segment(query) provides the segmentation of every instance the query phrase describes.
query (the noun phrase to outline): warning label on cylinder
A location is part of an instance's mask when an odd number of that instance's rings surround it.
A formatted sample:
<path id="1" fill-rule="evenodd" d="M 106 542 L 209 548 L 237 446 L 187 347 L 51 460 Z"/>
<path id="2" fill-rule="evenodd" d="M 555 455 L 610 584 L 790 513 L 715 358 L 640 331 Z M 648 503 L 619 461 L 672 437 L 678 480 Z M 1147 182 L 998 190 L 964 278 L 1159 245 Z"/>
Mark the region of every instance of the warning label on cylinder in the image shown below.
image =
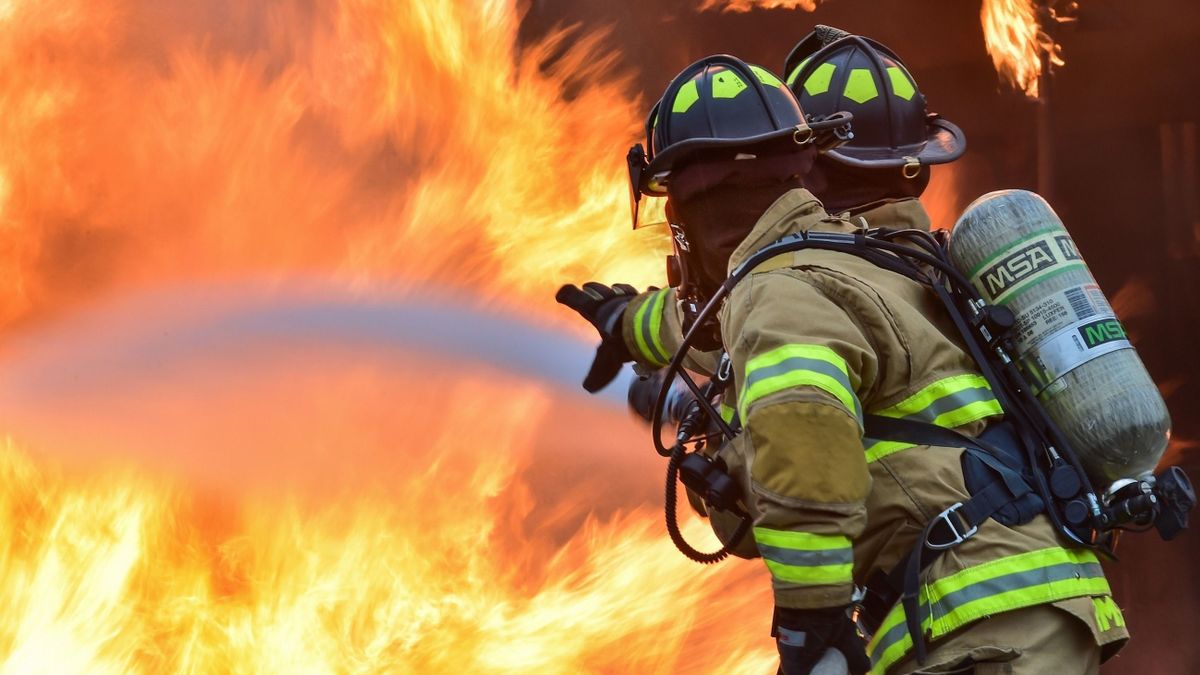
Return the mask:
<path id="1" fill-rule="evenodd" d="M 1068 324 L 1104 315 L 1112 315 L 1112 310 L 1097 284 L 1089 283 L 1067 288 L 1053 294 L 1033 304 L 1017 316 L 1013 336 L 1021 352 L 1035 345 L 1039 340 L 1065 328 Z"/>
<path id="2" fill-rule="evenodd" d="M 1038 393 L 1075 368 L 1095 358 L 1119 349 L 1132 348 L 1123 329 L 1102 292 L 1095 283 L 1087 283 L 1066 288 L 1052 294 L 1031 305 L 1017 317 L 1013 334 L 1018 350 L 1021 366 Z"/>

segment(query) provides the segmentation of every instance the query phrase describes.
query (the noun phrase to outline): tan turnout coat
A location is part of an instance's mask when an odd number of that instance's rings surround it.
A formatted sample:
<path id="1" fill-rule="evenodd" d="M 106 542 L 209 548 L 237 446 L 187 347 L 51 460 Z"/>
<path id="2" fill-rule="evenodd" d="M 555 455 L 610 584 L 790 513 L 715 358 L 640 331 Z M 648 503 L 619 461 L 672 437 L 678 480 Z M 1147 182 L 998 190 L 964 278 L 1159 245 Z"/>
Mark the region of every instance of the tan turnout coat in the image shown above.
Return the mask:
<path id="1" fill-rule="evenodd" d="M 854 584 L 862 585 L 877 570 L 888 571 L 912 549 L 924 525 L 947 507 L 968 498 L 961 471 L 961 448 L 920 446 L 863 438 L 861 420 L 864 412 L 929 422 L 976 436 L 1002 412 L 935 295 L 922 285 L 849 254 L 809 249 L 768 260 L 733 289 L 720 312 L 722 339 L 734 366 L 734 381 L 723 406 L 726 416 L 737 410 L 743 433 L 716 451 L 740 481 L 755 528 L 739 548 L 741 554 L 760 555 L 771 573 L 776 604 L 783 607 L 816 608 L 848 604 Z M 1094 554 L 1065 546 L 1043 514 L 1024 526 L 1008 527 L 989 519 L 973 537 L 943 555 L 922 575 L 922 615 L 936 661 L 938 640 L 993 615 L 1051 604 L 1077 618 L 1108 653 L 1126 639 L 1125 624 Z M 759 250 L 787 234 L 809 230 L 852 231 L 863 222 L 830 217 L 812 194 L 801 189 L 788 192 L 767 210 L 731 257 L 730 271 Z M 672 289 L 642 294 L 627 309 L 623 337 L 640 362 L 651 367 L 664 365 L 681 341 L 680 319 Z M 895 606 L 867 647 L 876 672 L 907 672 L 916 666 L 903 664 L 912 647 L 900 606 Z M 929 228 L 929 219 L 916 199 L 883 205 L 861 215 L 869 226 Z M 971 630 L 970 646 L 953 657 L 971 656 L 973 647 L 1000 648 L 987 642 L 986 621 Z M 730 519 L 714 512 L 713 527 L 727 538 L 732 531 Z M 701 368 L 712 361 L 699 356 L 691 365 Z"/>

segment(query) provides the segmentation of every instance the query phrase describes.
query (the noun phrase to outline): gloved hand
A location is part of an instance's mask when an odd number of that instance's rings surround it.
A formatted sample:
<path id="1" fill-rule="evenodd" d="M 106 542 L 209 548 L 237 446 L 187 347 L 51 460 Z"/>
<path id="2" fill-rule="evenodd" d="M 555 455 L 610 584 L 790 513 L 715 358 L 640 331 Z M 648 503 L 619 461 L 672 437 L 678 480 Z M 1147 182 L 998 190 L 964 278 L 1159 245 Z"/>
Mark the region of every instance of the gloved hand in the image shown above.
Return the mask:
<path id="1" fill-rule="evenodd" d="M 623 314 L 627 305 L 637 294 L 636 289 L 626 284 L 616 284 L 610 287 L 594 282 L 588 282 L 583 285 L 582 289 L 570 284 L 562 286 L 556 294 L 556 301 L 569 307 L 577 312 L 592 324 L 600 334 L 601 342 L 582 386 L 590 393 L 598 391 L 608 384 L 616 377 L 624 363 L 633 359 L 621 335 Z"/>
<path id="2" fill-rule="evenodd" d="M 858 675 L 867 673 L 871 666 L 865 651 L 865 643 L 850 618 L 847 609 L 843 607 L 806 610 L 776 607 L 771 636 L 776 638 L 780 659 L 780 672 L 784 675 L 808 675 L 829 649 L 840 651 L 845 658 L 849 674 Z"/>

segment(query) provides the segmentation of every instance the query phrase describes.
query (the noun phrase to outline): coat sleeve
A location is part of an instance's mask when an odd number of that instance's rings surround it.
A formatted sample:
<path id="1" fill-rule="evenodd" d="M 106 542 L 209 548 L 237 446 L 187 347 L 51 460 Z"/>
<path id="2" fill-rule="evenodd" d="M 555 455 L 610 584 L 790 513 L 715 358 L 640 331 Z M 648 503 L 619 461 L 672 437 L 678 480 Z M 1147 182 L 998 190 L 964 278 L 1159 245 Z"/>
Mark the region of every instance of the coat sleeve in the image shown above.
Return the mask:
<path id="1" fill-rule="evenodd" d="M 877 356 L 857 322 L 834 300 L 797 270 L 785 269 L 750 275 L 730 300 L 723 332 L 732 357 L 738 394 L 737 406 L 747 437 L 747 458 L 756 513 L 752 536 L 771 574 L 777 607 L 817 608 L 845 605 L 852 597 L 853 541 L 864 529 L 870 480 L 862 442 L 862 406 L 858 392 L 869 390 L 877 374 Z"/>
<path id="2" fill-rule="evenodd" d="M 629 351 L 638 363 L 653 369 L 666 366 L 681 345 L 683 338 L 682 321 L 674 287 L 641 293 L 632 300 L 625 311 L 622 330 L 622 336 Z M 709 375 L 714 374 L 719 357 L 719 352 L 702 352 L 692 349 L 684 364 L 689 369 Z"/>

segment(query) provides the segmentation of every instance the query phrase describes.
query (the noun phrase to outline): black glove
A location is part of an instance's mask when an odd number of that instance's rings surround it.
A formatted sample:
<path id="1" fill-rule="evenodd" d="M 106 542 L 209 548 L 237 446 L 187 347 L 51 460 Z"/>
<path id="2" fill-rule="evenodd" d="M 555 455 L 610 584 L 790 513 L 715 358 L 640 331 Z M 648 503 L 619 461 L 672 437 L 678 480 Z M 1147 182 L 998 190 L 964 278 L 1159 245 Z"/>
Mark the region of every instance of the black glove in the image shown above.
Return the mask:
<path id="1" fill-rule="evenodd" d="M 776 607 L 771 635 L 776 638 L 780 659 L 780 672 L 784 675 L 808 675 L 829 649 L 840 651 L 846 660 L 849 674 L 858 675 L 867 673 L 871 666 L 865 651 L 865 645 L 845 607 L 806 610 Z"/>
<path id="2" fill-rule="evenodd" d="M 573 309 L 591 323 L 599 332 L 601 341 L 590 369 L 583 382 L 583 387 L 589 392 L 593 393 L 603 388 L 617 376 L 623 364 L 633 359 L 622 338 L 622 319 L 626 306 L 638 293 L 633 287 L 625 284 L 616 284 L 610 287 L 594 282 L 587 282 L 581 289 L 573 285 L 563 285 L 556 294 L 556 301 Z"/>

